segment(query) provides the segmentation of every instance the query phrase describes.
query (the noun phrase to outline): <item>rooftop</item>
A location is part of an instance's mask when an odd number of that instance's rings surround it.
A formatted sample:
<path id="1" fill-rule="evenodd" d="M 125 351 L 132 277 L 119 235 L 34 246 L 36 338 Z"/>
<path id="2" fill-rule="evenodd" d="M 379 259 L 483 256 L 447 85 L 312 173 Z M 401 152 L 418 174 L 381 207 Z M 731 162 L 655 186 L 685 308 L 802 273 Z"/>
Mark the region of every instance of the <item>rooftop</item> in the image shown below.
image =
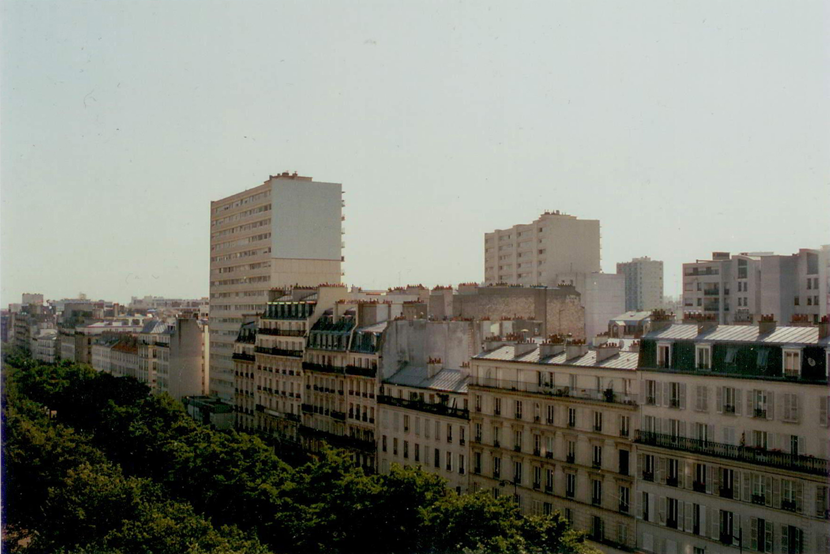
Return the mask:
<path id="1" fill-rule="evenodd" d="M 700 331 L 697 324 L 674 324 L 664 329 L 648 333 L 644 338 L 650 340 L 689 340 L 697 342 L 734 342 L 763 343 L 771 345 L 800 345 L 814 344 L 830 345 L 830 338 L 825 338 L 819 341 L 819 328 L 814 326 L 778 326 L 773 331 L 762 334 L 758 325 L 720 325 L 714 326 L 709 330 Z"/>
<path id="2" fill-rule="evenodd" d="M 429 377 L 427 368 L 424 366 L 417 367 L 411 366 L 406 366 L 384 381 L 389 384 L 456 393 L 467 393 L 467 386 L 468 376 L 463 373 L 458 369 L 442 369 L 432 377 Z"/>
<path id="3" fill-rule="evenodd" d="M 483 360 L 493 360 L 554 365 L 561 365 L 581 367 L 597 367 L 607 369 L 636 370 L 639 356 L 637 352 L 620 352 L 598 362 L 597 361 L 597 350 L 589 350 L 585 354 L 569 359 L 566 352 L 540 359 L 538 347 L 526 353 L 515 357 L 515 351 L 513 345 L 505 345 L 496 349 L 478 354 L 473 358 Z"/>

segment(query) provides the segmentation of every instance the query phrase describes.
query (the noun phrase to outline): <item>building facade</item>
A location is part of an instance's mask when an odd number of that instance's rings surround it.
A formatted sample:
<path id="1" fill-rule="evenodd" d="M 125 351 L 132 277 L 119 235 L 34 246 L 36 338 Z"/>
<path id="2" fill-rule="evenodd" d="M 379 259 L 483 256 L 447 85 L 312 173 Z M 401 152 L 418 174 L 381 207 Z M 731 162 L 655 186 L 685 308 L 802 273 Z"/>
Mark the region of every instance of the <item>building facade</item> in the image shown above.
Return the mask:
<path id="1" fill-rule="evenodd" d="M 204 361 L 203 357 L 204 335 L 201 322 L 194 318 L 185 318 L 181 317 L 166 321 L 153 320 L 145 324 L 139 335 L 138 350 L 139 365 L 137 378 L 150 386 L 152 392 L 156 394 L 166 393 L 178 400 L 187 396 L 199 396 L 204 394 Z"/>
<path id="2" fill-rule="evenodd" d="M 269 179 L 261 185 L 211 203 L 210 277 L 210 392 L 231 404 L 234 399 L 234 372 L 233 347 L 245 314 L 254 315 L 264 312 L 270 288 L 300 285 L 315 286 L 325 283 L 339 283 L 341 279 L 342 246 L 342 188 L 340 184 L 319 182 L 293 174 L 283 173 Z"/>
<path id="3" fill-rule="evenodd" d="M 656 328 L 642 340 L 640 364 L 641 421 L 636 433 L 639 489 L 637 497 L 638 545 L 645 552 L 686 554 L 744 552 L 794 554 L 830 551 L 828 488 L 828 402 L 827 371 L 830 360 L 829 326 L 779 327 L 767 317 L 757 325 L 718 325 L 710 319 L 700 317 L 695 321 Z"/>
<path id="4" fill-rule="evenodd" d="M 488 341 L 484 352 L 472 358 L 469 388 L 471 398 L 472 468 L 471 480 L 473 490 L 487 490 L 498 496 L 502 494 L 512 495 L 525 513 L 550 513 L 558 509 L 577 529 L 587 531 L 591 540 L 605 552 L 628 551 L 636 546 L 636 530 L 633 505 L 635 495 L 633 425 L 637 412 L 636 376 L 637 354 L 606 343 L 592 351 L 581 341 L 565 341 L 557 337 L 545 343 Z"/>
<path id="5" fill-rule="evenodd" d="M 617 263 L 617 273 L 625 276 L 625 311 L 649 311 L 661 308 L 663 304 L 664 276 L 663 261 L 652 260 L 648 257 L 633 258 L 630 262 Z"/>

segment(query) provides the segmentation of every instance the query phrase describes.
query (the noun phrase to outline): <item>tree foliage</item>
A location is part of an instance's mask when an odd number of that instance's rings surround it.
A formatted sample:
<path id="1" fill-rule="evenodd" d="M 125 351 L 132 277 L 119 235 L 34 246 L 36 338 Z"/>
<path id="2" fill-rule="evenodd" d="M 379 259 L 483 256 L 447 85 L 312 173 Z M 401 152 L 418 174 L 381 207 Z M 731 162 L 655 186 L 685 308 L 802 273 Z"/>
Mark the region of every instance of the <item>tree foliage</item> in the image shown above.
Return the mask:
<path id="1" fill-rule="evenodd" d="M 95 554 L 102 552 L 212 552 L 302 552 L 326 554 L 378 552 L 401 554 L 418 553 L 480 552 L 540 554 L 546 552 L 582 554 L 592 550 L 561 516 L 525 517 L 512 502 L 483 494 L 460 495 L 446 488 L 444 480 L 419 468 L 394 466 L 388 475 L 367 475 L 341 451 L 330 449 L 317 458 L 295 469 L 282 462 L 260 438 L 245 433 L 215 431 L 192 420 L 179 403 L 166 396 L 149 396 L 147 387 L 130 378 L 117 378 L 74 364 L 38 365 L 18 356 L 7 365 L 4 401 L 4 506 L 10 547 L 15 550 Z M 18 541 L 22 536 L 32 542 L 24 549 Z"/>

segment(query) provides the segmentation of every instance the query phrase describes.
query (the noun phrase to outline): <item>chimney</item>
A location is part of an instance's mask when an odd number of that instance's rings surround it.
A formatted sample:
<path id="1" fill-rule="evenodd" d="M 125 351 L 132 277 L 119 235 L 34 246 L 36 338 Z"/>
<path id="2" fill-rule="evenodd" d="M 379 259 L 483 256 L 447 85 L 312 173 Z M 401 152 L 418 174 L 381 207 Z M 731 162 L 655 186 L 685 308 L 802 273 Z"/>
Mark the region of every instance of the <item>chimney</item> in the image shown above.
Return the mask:
<path id="1" fill-rule="evenodd" d="M 536 343 L 532 341 L 528 340 L 526 341 L 519 341 L 514 344 L 514 357 L 518 357 L 526 354 L 536 349 Z"/>
<path id="2" fill-rule="evenodd" d="M 826 315 L 822 317 L 822 319 L 818 325 L 819 333 L 819 340 L 820 340 L 830 337 L 830 318 Z"/>
<path id="3" fill-rule="evenodd" d="M 594 348 L 598 348 L 607 342 L 609 337 L 607 331 L 596 336 L 592 340 L 592 344 Z"/>
<path id="4" fill-rule="evenodd" d="M 566 355 L 566 360 L 570 360 L 574 358 L 580 357 L 586 354 L 588 350 L 588 348 L 584 340 L 580 339 L 578 340 L 573 340 L 568 342 L 565 347 Z"/>
<path id="5" fill-rule="evenodd" d="M 618 343 L 609 343 L 607 342 L 596 348 L 596 363 L 600 362 L 618 354 L 620 351 L 620 347 Z"/>
<path id="6" fill-rule="evenodd" d="M 713 314 L 705 314 L 701 312 L 688 312 L 684 314 L 683 323 L 686 324 L 696 324 L 698 328 L 698 334 L 706 333 L 716 328 L 718 325 L 717 315 Z"/>
<path id="7" fill-rule="evenodd" d="M 775 331 L 777 322 L 776 322 L 773 314 L 769 314 L 767 315 L 761 315 L 759 322 L 759 334 L 764 335 Z"/>
<path id="8" fill-rule="evenodd" d="M 561 354 L 565 349 L 565 342 L 563 337 L 554 334 L 549 336 L 549 339 L 539 344 L 539 360 Z"/>
<path id="9" fill-rule="evenodd" d="M 428 378 L 433 378 L 439 372 L 443 369 L 443 364 L 441 358 L 432 358 L 430 357 L 427 362 L 427 370 Z"/>
<path id="10" fill-rule="evenodd" d="M 651 312 L 649 328 L 647 332 L 658 332 L 666 329 L 672 325 L 675 320 L 674 313 L 663 310 L 655 310 Z"/>

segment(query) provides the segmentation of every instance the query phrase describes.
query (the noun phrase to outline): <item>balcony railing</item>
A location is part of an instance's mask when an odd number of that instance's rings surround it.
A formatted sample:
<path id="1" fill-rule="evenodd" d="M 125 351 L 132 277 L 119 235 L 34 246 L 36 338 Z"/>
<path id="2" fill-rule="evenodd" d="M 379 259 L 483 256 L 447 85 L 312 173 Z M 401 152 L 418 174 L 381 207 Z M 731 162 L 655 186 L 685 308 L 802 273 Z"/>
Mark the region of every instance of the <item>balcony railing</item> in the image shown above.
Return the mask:
<path id="1" fill-rule="evenodd" d="M 566 457 L 566 462 L 569 463 L 575 463 L 575 455 L 571 454 L 568 454 Z"/>
<path id="2" fill-rule="evenodd" d="M 752 494 L 751 499 L 752 504 L 764 505 L 766 501 L 766 499 L 765 495 L 761 494 Z"/>
<path id="3" fill-rule="evenodd" d="M 248 361 L 252 362 L 256 359 L 254 354 L 240 353 L 233 353 L 231 358 L 235 360 Z"/>
<path id="4" fill-rule="evenodd" d="M 696 492 L 706 493 L 706 484 L 702 482 L 698 481 L 694 481 L 693 484 L 693 490 Z"/>
<path id="5" fill-rule="evenodd" d="M 782 499 L 781 504 L 781 508 L 788 511 L 795 512 L 797 511 L 797 506 L 795 501 L 794 500 Z"/>
<path id="6" fill-rule="evenodd" d="M 566 386 L 557 387 L 529 382 L 479 377 L 475 377 L 471 380 L 473 385 L 481 387 L 525 392 L 552 396 L 630 405 L 636 404 L 637 395 L 631 394 L 623 394 L 607 389 L 596 389 L 574 388 Z"/>
<path id="7" fill-rule="evenodd" d="M 767 413 L 766 409 L 762 408 L 755 408 L 754 413 L 754 417 L 759 418 L 766 419 L 767 417 Z"/>
<path id="8" fill-rule="evenodd" d="M 274 336 L 300 337 L 305 336 L 306 332 L 302 330 L 286 330 L 274 328 L 257 328 L 257 334 Z"/>
<path id="9" fill-rule="evenodd" d="M 637 430 L 636 435 L 636 442 L 670 449 L 735 460 L 760 465 L 824 476 L 829 476 L 827 459 L 768 451 L 749 447 L 745 447 L 664 434 Z"/>
<path id="10" fill-rule="evenodd" d="M 666 485 L 669 486 L 674 487 L 678 487 L 679 483 L 679 480 L 677 476 L 670 476 L 666 478 Z"/>
<path id="11" fill-rule="evenodd" d="M 365 368 L 357 366 L 351 365 L 347 365 L 345 369 L 346 374 L 358 376 L 371 377 L 375 377 L 377 372 L 377 368 Z"/>
<path id="12" fill-rule="evenodd" d="M 382 404 L 416 410 L 437 415 L 441 415 L 465 419 L 469 419 L 469 410 L 460 408 L 452 407 L 441 404 L 432 404 L 424 402 L 420 400 L 410 400 L 392 397 L 387 395 L 378 395 L 378 402 Z"/>
<path id="13" fill-rule="evenodd" d="M 321 372 L 343 374 L 345 370 L 345 368 L 341 366 L 336 366 L 327 364 L 323 364 L 307 362 L 303 362 L 302 366 L 304 370 L 308 370 Z"/>
<path id="14" fill-rule="evenodd" d="M 303 355 L 303 350 L 290 350 L 282 349 L 274 347 L 255 346 L 255 352 L 260 353 L 280 356 L 295 357 L 301 358 Z"/>
<path id="15" fill-rule="evenodd" d="M 734 495 L 733 488 L 719 487 L 719 496 L 725 498 L 733 498 Z"/>

